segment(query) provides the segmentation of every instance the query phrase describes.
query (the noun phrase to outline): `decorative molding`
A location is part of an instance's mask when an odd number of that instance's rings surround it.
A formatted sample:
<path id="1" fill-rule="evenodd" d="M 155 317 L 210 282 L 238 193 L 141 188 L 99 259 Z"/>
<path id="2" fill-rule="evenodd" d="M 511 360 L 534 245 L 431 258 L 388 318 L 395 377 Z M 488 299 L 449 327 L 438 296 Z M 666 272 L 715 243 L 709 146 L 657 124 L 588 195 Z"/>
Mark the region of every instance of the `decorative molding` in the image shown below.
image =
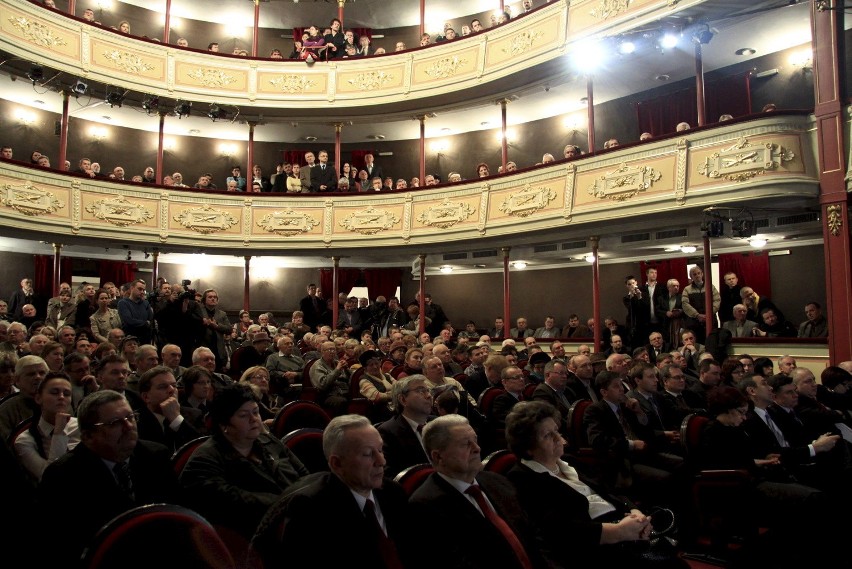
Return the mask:
<path id="1" fill-rule="evenodd" d="M 842 219 L 842 205 L 829 205 L 826 209 L 827 226 L 831 235 L 836 237 L 840 235 L 843 222 Z"/>
<path id="2" fill-rule="evenodd" d="M 699 173 L 710 178 L 718 178 L 722 177 L 730 181 L 740 182 L 749 180 L 768 171 L 778 168 L 781 163 L 788 162 L 795 157 L 794 153 L 775 143 L 769 142 L 758 145 L 753 145 L 744 137 L 740 137 L 735 144 L 710 155 L 698 169 Z"/>
<path id="3" fill-rule="evenodd" d="M 396 215 L 386 210 L 380 210 L 371 206 L 366 209 L 356 212 L 354 212 L 339 222 L 341 226 L 350 231 L 361 233 L 363 235 L 371 235 L 391 228 L 400 221 Z"/>
<path id="4" fill-rule="evenodd" d="M 82 216 L 82 206 L 81 208 L 82 201 L 81 184 L 78 180 L 71 183 L 72 197 L 72 233 L 77 234 L 81 230 Z"/>
<path id="5" fill-rule="evenodd" d="M 685 138 L 678 139 L 676 150 L 676 169 L 675 192 L 675 200 L 677 205 L 684 205 L 687 188 L 687 168 L 689 140 Z"/>
<path id="6" fill-rule="evenodd" d="M 334 202 L 330 199 L 326 199 L 324 202 L 325 212 L 324 210 L 323 241 L 327 247 L 332 243 L 333 228 L 333 223 L 334 209 L 333 211 Z"/>
<path id="7" fill-rule="evenodd" d="M 432 63 L 425 71 L 426 74 L 435 78 L 446 78 L 454 76 L 462 65 L 467 64 L 467 59 L 456 56 L 449 57 L 446 57 Z"/>
<path id="8" fill-rule="evenodd" d="M 600 0 L 595 8 L 589 12 L 591 16 L 600 20 L 604 20 L 617 15 L 627 10 L 633 0 Z"/>
<path id="9" fill-rule="evenodd" d="M 382 88 L 394 79 L 394 75 L 380 70 L 378 71 L 371 71 L 358 73 L 355 78 L 347 80 L 347 83 L 361 90 L 373 90 Z"/>
<path id="10" fill-rule="evenodd" d="M 295 212 L 291 207 L 286 209 L 273 212 L 266 215 L 258 221 L 257 225 L 268 232 L 284 236 L 292 236 L 307 233 L 320 223 L 313 217 L 304 213 Z"/>
<path id="11" fill-rule="evenodd" d="M 513 56 L 519 55 L 529 50 L 533 45 L 537 39 L 543 37 L 543 32 L 539 31 L 526 30 L 521 33 L 513 37 L 509 45 L 501 50 L 507 54 Z"/>
<path id="12" fill-rule="evenodd" d="M 675 7 L 680 1 L 681 0 L 668 0 L 667 2 L 667 6 L 671 8 Z"/>
<path id="13" fill-rule="evenodd" d="M 5 184 L 3 194 L 0 203 L 28 216 L 36 216 L 46 214 L 50 214 L 65 206 L 65 203 L 60 200 L 51 192 L 38 188 L 27 182 L 20 185 Z"/>
<path id="14" fill-rule="evenodd" d="M 154 69 L 153 65 L 147 63 L 138 56 L 129 52 L 114 49 L 102 52 L 102 55 L 108 60 L 112 62 L 115 67 L 130 74 L 138 75 Z"/>
<path id="15" fill-rule="evenodd" d="M 403 216 L 402 238 L 405 243 L 409 242 L 411 234 L 411 229 L 413 210 L 413 195 L 410 193 L 406 193 L 405 198 Z"/>
<path id="16" fill-rule="evenodd" d="M 154 214 L 147 208 L 141 204 L 131 202 L 121 195 L 117 197 L 98 200 L 92 203 L 85 208 L 87 212 L 93 215 L 97 218 L 108 222 L 120 227 L 126 227 L 133 224 L 138 224 L 153 218 Z"/>
<path id="17" fill-rule="evenodd" d="M 564 219 L 569 223 L 572 221 L 572 215 L 574 199 L 576 172 L 576 164 L 570 163 L 565 167 L 567 168 L 565 194 L 565 204 L 563 214 Z"/>
<path id="18" fill-rule="evenodd" d="M 499 207 L 499 210 L 509 214 L 525 218 L 544 208 L 557 197 L 556 192 L 549 187 L 541 186 L 535 188 L 528 182 L 522 190 L 514 193 L 505 198 Z"/>
<path id="19" fill-rule="evenodd" d="M 297 94 L 304 93 L 306 90 L 317 86 L 317 82 L 303 75 L 289 74 L 279 76 L 269 80 L 269 84 L 281 91 L 290 94 Z"/>
<path id="20" fill-rule="evenodd" d="M 160 193 L 160 202 L 159 206 L 160 210 L 160 230 L 159 237 L 161 242 L 167 241 L 169 233 L 169 204 L 170 194 L 166 190 Z"/>
<path id="21" fill-rule="evenodd" d="M 253 199 L 246 197 L 243 202 L 243 222 L 242 226 L 243 234 L 243 241 L 246 246 L 250 243 L 252 231 L 252 223 L 253 219 L 252 212 Z"/>
<path id="22" fill-rule="evenodd" d="M 202 68 L 197 68 L 185 73 L 189 78 L 199 82 L 204 86 L 210 88 L 223 88 L 229 85 L 237 82 L 237 78 L 220 69 Z"/>
<path id="23" fill-rule="evenodd" d="M 477 210 L 473 207 L 465 202 L 453 202 L 446 198 L 439 205 L 431 206 L 424 211 L 417 217 L 417 221 L 426 225 L 443 229 L 449 228 L 460 222 L 465 221 Z"/>
<path id="24" fill-rule="evenodd" d="M 662 176 L 660 172 L 650 167 L 644 166 L 629 166 L 623 162 L 620 167 L 599 177 L 592 186 L 588 187 L 588 194 L 599 199 L 608 199 L 616 201 L 624 201 L 651 187 L 653 183 L 660 180 Z"/>
<path id="25" fill-rule="evenodd" d="M 486 231 L 488 204 L 490 197 L 490 192 L 483 190 L 480 195 L 480 207 L 479 209 L 480 213 L 477 228 L 480 236 L 485 236 Z"/>
<path id="26" fill-rule="evenodd" d="M 177 214 L 173 217 L 174 221 L 178 222 L 185 227 L 202 234 L 208 234 L 228 229 L 239 222 L 234 216 L 227 212 L 213 208 L 209 205 L 204 205 L 199 207 L 184 209 L 181 213 Z"/>
<path id="27" fill-rule="evenodd" d="M 49 28 L 43 24 L 30 20 L 25 17 L 9 17 L 8 20 L 15 28 L 19 29 L 24 37 L 28 40 L 40 46 L 51 48 L 58 46 L 68 46 L 67 41 L 57 35 Z"/>

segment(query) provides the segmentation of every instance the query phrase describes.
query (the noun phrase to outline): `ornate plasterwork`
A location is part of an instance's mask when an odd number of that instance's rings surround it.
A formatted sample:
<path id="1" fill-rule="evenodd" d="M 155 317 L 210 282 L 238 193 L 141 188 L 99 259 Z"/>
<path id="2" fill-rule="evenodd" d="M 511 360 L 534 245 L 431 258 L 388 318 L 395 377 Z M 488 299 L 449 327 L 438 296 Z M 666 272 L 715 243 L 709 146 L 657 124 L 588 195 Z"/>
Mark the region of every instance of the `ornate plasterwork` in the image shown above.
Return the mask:
<path id="1" fill-rule="evenodd" d="M 435 78 L 446 78 L 454 76 L 462 65 L 467 64 L 467 59 L 456 56 L 449 57 L 446 57 L 432 63 L 425 71 L 426 74 Z"/>
<path id="2" fill-rule="evenodd" d="M 394 75 L 380 70 L 378 71 L 371 71 L 358 73 L 355 78 L 347 80 L 347 83 L 361 90 L 373 90 L 382 88 L 394 79 Z"/>
<path id="3" fill-rule="evenodd" d="M 609 18 L 617 15 L 627 10 L 633 0 L 600 0 L 595 8 L 590 11 L 590 15 L 601 20 L 605 20 Z"/>
<path id="4" fill-rule="evenodd" d="M 302 93 L 311 88 L 316 87 L 316 82 L 305 76 L 292 74 L 288 74 L 279 76 L 269 80 L 270 85 L 283 92 L 291 94 Z"/>
<path id="5" fill-rule="evenodd" d="M 228 229 L 239 222 L 231 213 L 216 209 L 207 204 L 203 206 L 185 209 L 180 213 L 174 216 L 173 219 L 185 227 L 202 234 L 208 234 Z"/>
<path id="6" fill-rule="evenodd" d="M 620 167 L 599 177 L 592 186 L 588 187 L 588 194 L 599 199 L 608 199 L 618 201 L 624 201 L 649 188 L 655 182 L 660 180 L 662 174 L 653 168 L 645 166 L 632 166 L 622 163 Z"/>
<path id="7" fill-rule="evenodd" d="M 124 197 L 114 197 L 116 198 L 102 199 L 94 202 L 85 208 L 87 212 L 95 216 L 96 218 L 101 219 L 120 227 L 126 227 L 133 224 L 138 224 L 153 218 L 155 214 L 141 204 L 130 202 Z"/>
<path id="8" fill-rule="evenodd" d="M 140 74 L 154 69 L 154 66 L 146 62 L 136 55 L 126 51 L 114 50 L 103 51 L 102 55 L 119 69 L 131 74 Z"/>
<path id="9" fill-rule="evenodd" d="M 364 235 L 371 235 L 391 228 L 400 221 L 396 215 L 386 210 L 378 210 L 371 206 L 366 209 L 352 213 L 344 219 L 340 221 L 340 225 L 348 230 L 360 233 Z"/>
<path id="10" fill-rule="evenodd" d="M 842 224 L 842 206 L 838 205 L 831 205 L 826 208 L 827 225 L 830 232 L 835 237 L 840 235 Z"/>
<path id="11" fill-rule="evenodd" d="M 545 207 L 558 196 L 556 192 L 549 187 L 542 186 L 533 187 L 528 182 L 522 190 L 514 193 L 505 198 L 499 207 L 500 211 L 520 217 L 527 217 Z"/>
<path id="12" fill-rule="evenodd" d="M 687 138 L 681 138 L 677 143 L 677 157 L 676 168 L 675 191 L 675 200 L 678 205 L 684 205 L 686 196 L 687 186 L 687 166 L 689 142 Z"/>
<path id="13" fill-rule="evenodd" d="M 65 203 L 60 200 L 51 192 L 39 189 L 28 182 L 21 185 L 14 185 L 6 184 L 3 188 L 3 194 L 0 203 L 28 216 L 34 216 L 52 213 L 65 206 Z"/>
<path id="14" fill-rule="evenodd" d="M 537 39 L 543 37 L 543 32 L 539 31 L 527 30 L 514 36 L 511 41 L 510 44 L 502 49 L 503 52 L 513 56 L 521 54 L 529 50 L 533 45 Z"/>
<path id="15" fill-rule="evenodd" d="M 26 39 L 40 46 L 46 47 L 67 46 L 67 41 L 57 35 L 48 27 L 38 22 L 30 20 L 25 17 L 9 17 L 8 20 L 15 28 L 19 29 Z"/>
<path id="16" fill-rule="evenodd" d="M 204 68 L 199 68 L 186 72 L 188 77 L 200 83 L 204 86 L 210 88 L 223 88 L 238 81 L 235 76 L 228 74 L 222 70 L 218 69 Z"/>
<path id="17" fill-rule="evenodd" d="M 452 202 L 448 199 L 444 199 L 439 205 L 429 207 L 418 216 L 417 220 L 423 224 L 444 229 L 451 227 L 458 223 L 466 220 L 476 211 L 474 207 L 466 203 L 460 202 Z"/>
<path id="18" fill-rule="evenodd" d="M 698 169 L 699 173 L 710 178 L 718 178 L 722 177 L 730 181 L 739 182 L 748 180 L 756 176 L 777 168 L 782 163 L 791 161 L 795 157 L 794 153 L 778 144 L 771 142 L 753 145 L 744 137 L 740 137 L 735 144 L 710 155 Z"/>
<path id="19" fill-rule="evenodd" d="M 267 231 L 273 233 L 284 236 L 291 236 L 306 233 L 313 229 L 313 227 L 318 226 L 319 222 L 313 217 L 304 213 L 295 212 L 292 208 L 287 208 L 283 210 L 273 212 L 266 215 L 258 221 L 257 225 Z"/>

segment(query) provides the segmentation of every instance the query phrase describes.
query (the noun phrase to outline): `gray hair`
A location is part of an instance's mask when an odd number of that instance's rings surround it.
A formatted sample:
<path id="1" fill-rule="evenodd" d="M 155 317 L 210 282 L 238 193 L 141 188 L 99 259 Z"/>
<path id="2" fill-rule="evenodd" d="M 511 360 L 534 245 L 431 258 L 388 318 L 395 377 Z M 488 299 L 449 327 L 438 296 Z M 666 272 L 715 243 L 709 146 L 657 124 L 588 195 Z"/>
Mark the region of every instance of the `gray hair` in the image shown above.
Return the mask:
<path id="1" fill-rule="evenodd" d="M 46 368 L 48 367 L 46 363 L 40 356 L 31 355 L 27 355 L 20 358 L 15 365 L 15 375 L 18 376 L 22 373 L 24 368 L 27 367 L 37 365 L 41 365 Z"/>
<path id="2" fill-rule="evenodd" d="M 403 409 L 399 402 L 400 396 L 407 394 L 410 389 L 411 384 L 416 381 L 420 381 L 425 383 L 429 380 L 424 375 L 420 374 L 414 374 L 412 375 L 408 375 L 398 380 L 393 384 L 392 395 L 392 406 L 395 413 L 400 414 L 402 413 Z"/>
<path id="3" fill-rule="evenodd" d="M 431 455 L 433 450 L 443 451 L 450 443 L 451 439 L 451 431 L 453 427 L 469 425 L 468 419 L 463 416 L 456 414 L 449 414 L 437 418 L 432 421 L 427 423 L 422 432 L 423 443 L 428 455 Z"/>
<path id="4" fill-rule="evenodd" d="M 332 455 L 341 453 L 346 432 L 352 429 L 372 426 L 370 422 L 364 415 L 350 414 L 334 417 L 323 431 L 322 446 L 325 457 L 329 460 Z"/>
<path id="5" fill-rule="evenodd" d="M 91 394 L 82 399 L 77 409 L 77 417 L 79 426 L 82 431 L 87 432 L 94 430 L 94 426 L 100 419 L 100 408 L 105 405 L 118 401 L 124 400 L 124 396 L 117 392 L 108 389 L 104 389 Z"/>

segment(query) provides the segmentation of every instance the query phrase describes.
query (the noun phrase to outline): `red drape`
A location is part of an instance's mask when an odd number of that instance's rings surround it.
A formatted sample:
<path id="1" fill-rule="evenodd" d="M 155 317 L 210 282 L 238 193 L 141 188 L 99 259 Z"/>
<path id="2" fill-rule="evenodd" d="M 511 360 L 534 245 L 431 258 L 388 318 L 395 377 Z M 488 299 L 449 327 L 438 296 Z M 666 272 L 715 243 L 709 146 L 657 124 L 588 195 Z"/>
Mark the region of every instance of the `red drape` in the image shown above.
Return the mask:
<path id="1" fill-rule="evenodd" d="M 288 150 L 282 151 L 282 162 L 287 163 L 294 164 L 298 164 L 301 166 L 305 166 L 306 164 L 304 157 L 306 152 L 309 150 L 298 150 Z"/>
<path id="2" fill-rule="evenodd" d="M 133 281 L 136 277 L 137 263 L 133 262 L 101 260 L 99 263 L 99 277 L 101 283 L 110 282 L 114 283 L 119 287 L 123 284 Z"/>
<path id="3" fill-rule="evenodd" d="M 761 296 L 771 297 L 772 293 L 771 288 L 769 260 L 767 252 L 757 251 L 756 252 L 723 254 L 719 255 L 719 274 L 722 279 L 727 272 L 733 272 L 737 274 L 740 286 L 747 286 L 752 288 Z"/>
<path id="4" fill-rule="evenodd" d="M 49 255 L 34 255 L 34 269 L 33 273 L 34 289 L 38 296 L 46 298 L 53 297 L 53 282 L 54 278 L 53 263 L 53 257 Z M 73 260 L 69 257 L 60 257 L 60 281 L 71 282 L 73 267 Z"/>
<path id="5" fill-rule="evenodd" d="M 657 277 L 658 282 L 664 284 L 671 278 L 677 279 L 681 286 L 681 289 L 686 286 L 688 277 L 686 268 L 688 263 L 686 258 L 676 258 L 656 261 L 640 261 L 640 275 L 635 275 L 640 283 L 644 284 L 646 272 L 648 268 L 656 268 L 658 272 Z"/>
<path id="6" fill-rule="evenodd" d="M 675 132 L 678 122 L 686 122 L 695 127 L 697 123 L 696 88 L 691 84 L 688 88 L 636 103 L 637 114 L 640 133 L 648 132 L 656 136 Z M 705 110 L 708 124 L 716 122 L 721 114 L 730 114 L 735 117 L 751 114 L 750 83 L 750 72 L 708 81 L 705 85 Z"/>
<path id="7" fill-rule="evenodd" d="M 338 268 L 338 293 L 343 293 L 348 294 L 350 290 L 354 287 L 356 282 L 361 276 L 361 270 L 356 268 Z M 322 295 L 324 299 L 328 299 L 332 296 L 333 286 L 333 269 L 320 269 L 320 280 Z"/>
<path id="8" fill-rule="evenodd" d="M 395 295 L 397 287 L 401 286 L 402 269 L 396 268 L 387 268 L 383 269 L 367 269 L 363 271 L 371 299 L 374 299 L 379 296 L 383 296 L 388 299 Z"/>

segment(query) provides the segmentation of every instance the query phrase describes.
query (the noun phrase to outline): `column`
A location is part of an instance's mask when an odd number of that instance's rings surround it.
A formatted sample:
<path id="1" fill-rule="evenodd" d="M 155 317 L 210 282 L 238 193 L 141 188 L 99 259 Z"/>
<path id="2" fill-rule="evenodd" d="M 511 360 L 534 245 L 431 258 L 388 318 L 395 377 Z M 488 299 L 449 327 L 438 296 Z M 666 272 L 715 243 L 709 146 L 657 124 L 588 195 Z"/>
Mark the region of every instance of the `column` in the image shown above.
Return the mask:
<path id="1" fill-rule="evenodd" d="M 154 248 L 152 254 L 152 282 L 151 287 L 153 291 L 158 291 L 157 285 L 157 281 L 159 277 L 159 257 L 160 253 L 158 248 Z"/>
<path id="2" fill-rule="evenodd" d="M 60 288 L 61 278 L 60 272 L 61 268 L 61 254 L 62 244 L 58 243 L 53 243 L 54 254 L 53 257 L 53 273 L 52 296 L 58 296 Z"/>
<path id="3" fill-rule="evenodd" d="M 426 0 L 419 0 L 420 20 L 420 27 L 419 31 L 421 38 L 425 31 L 425 6 Z M 419 44 L 419 37 L 418 39 L 418 46 Z"/>
<path id="4" fill-rule="evenodd" d="M 502 134 L 501 139 L 501 155 L 502 171 L 505 172 L 508 160 L 508 152 L 507 127 L 507 108 L 508 100 L 504 99 L 499 102 L 501 106 L 501 130 Z M 501 10 L 502 8 L 502 1 L 501 3 Z"/>
<path id="5" fill-rule="evenodd" d="M 511 247 L 500 247 L 503 254 L 503 311 L 504 333 L 504 338 L 509 338 L 509 332 L 511 328 L 511 312 L 510 289 L 510 281 L 509 260 Z"/>
<path id="6" fill-rule="evenodd" d="M 601 319 L 600 304 L 600 285 L 599 262 L 599 246 L 600 236 L 591 236 L 590 240 L 592 244 L 592 253 L 594 260 L 592 264 L 593 294 L 593 316 L 595 325 L 594 330 L 594 343 L 593 352 L 599 352 L 601 347 L 602 331 L 603 323 Z"/>
<path id="7" fill-rule="evenodd" d="M 244 287 L 243 310 L 248 311 L 250 310 L 250 262 L 252 257 L 248 255 L 244 257 Z"/>
<path id="8" fill-rule="evenodd" d="M 702 55 L 702 45 L 698 38 L 694 38 L 695 58 L 696 90 L 696 98 L 697 110 L 698 126 L 702 126 L 706 124 L 706 113 L 704 87 L 703 58 Z"/>
<path id="9" fill-rule="evenodd" d="M 248 163 L 247 168 L 248 171 L 246 176 L 247 184 L 246 192 L 250 192 L 252 187 L 254 159 L 254 132 L 257 122 L 248 122 L 249 130 L 249 134 L 247 156 Z"/>
<path id="10" fill-rule="evenodd" d="M 166 0 L 165 15 L 164 24 L 163 43 L 167 45 L 170 41 L 170 28 L 171 6 L 171 0 Z"/>
<path id="11" fill-rule="evenodd" d="M 76 15 L 76 0 L 69 0 L 68 3 L 68 14 L 72 15 L 72 16 Z M 55 292 L 54 296 L 58 295 L 58 292 Z"/>
<path id="12" fill-rule="evenodd" d="M 344 19 L 344 7 L 346 0 L 338 0 L 338 20 L 342 21 L 341 22 L 341 26 Z M 341 32 L 343 31 L 341 28 Z"/>
<path id="13" fill-rule="evenodd" d="M 164 161 L 163 159 L 164 153 L 164 122 L 166 113 L 160 110 L 159 116 L 158 145 L 156 163 L 156 182 L 158 185 L 162 185 Z"/>
<path id="14" fill-rule="evenodd" d="M 844 30 L 844 4 L 835 0 L 811 3 L 811 13 L 815 102 L 816 135 L 818 146 L 821 218 L 823 226 L 825 256 L 826 308 L 824 312 L 829 324 L 829 358 L 832 365 L 852 359 L 852 336 L 849 325 L 852 320 L 852 301 L 849 290 L 852 274 L 848 205 L 849 201 L 844 178 L 846 170 L 844 139 L 844 121 L 843 107 L 846 96 L 845 89 L 843 38 Z"/>
<path id="15" fill-rule="evenodd" d="M 590 73 L 587 77 L 587 120 L 588 126 L 587 143 L 588 147 L 587 152 L 592 153 L 595 149 L 595 131 L 594 122 L 593 79 Z M 598 323 L 596 319 L 596 328 L 598 327 Z"/>
<path id="16" fill-rule="evenodd" d="M 420 311 L 418 336 L 425 332 L 425 266 L 426 254 L 419 254 L 420 265 L 419 284 L 419 309 Z"/>
<path id="17" fill-rule="evenodd" d="M 59 170 L 64 170 L 67 153 L 69 117 L 69 97 L 70 93 L 67 89 L 63 89 L 61 94 L 63 98 L 62 105 L 62 113 L 60 137 L 59 159 L 55 167 Z"/>
<path id="18" fill-rule="evenodd" d="M 342 123 L 335 123 L 335 142 L 334 151 L 335 169 L 337 176 L 338 181 L 341 175 L 342 168 L 341 151 L 341 141 Z"/>
<path id="19" fill-rule="evenodd" d="M 705 326 L 705 338 L 714 328 L 716 319 L 713 312 L 713 288 L 711 276 L 712 275 L 711 250 L 711 244 L 709 236 L 703 237 L 703 265 L 705 288 L 705 309 L 704 314 L 706 315 Z"/>
<path id="20" fill-rule="evenodd" d="M 417 117 L 418 118 L 420 125 L 419 154 L 419 176 L 420 186 L 425 187 L 426 166 L 425 147 L 425 125 L 426 115 L 421 115 Z"/>
<path id="21" fill-rule="evenodd" d="M 333 300 L 333 316 L 332 329 L 336 329 L 338 324 L 339 314 L 339 272 L 338 274 L 340 256 L 332 256 L 333 266 L 332 296 Z"/>
<path id="22" fill-rule="evenodd" d="M 253 33 L 252 42 L 251 57 L 257 57 L 258 47 L 259 23 L 260 4 L 260 0 L 254 0 L 254 12 Z"/>

